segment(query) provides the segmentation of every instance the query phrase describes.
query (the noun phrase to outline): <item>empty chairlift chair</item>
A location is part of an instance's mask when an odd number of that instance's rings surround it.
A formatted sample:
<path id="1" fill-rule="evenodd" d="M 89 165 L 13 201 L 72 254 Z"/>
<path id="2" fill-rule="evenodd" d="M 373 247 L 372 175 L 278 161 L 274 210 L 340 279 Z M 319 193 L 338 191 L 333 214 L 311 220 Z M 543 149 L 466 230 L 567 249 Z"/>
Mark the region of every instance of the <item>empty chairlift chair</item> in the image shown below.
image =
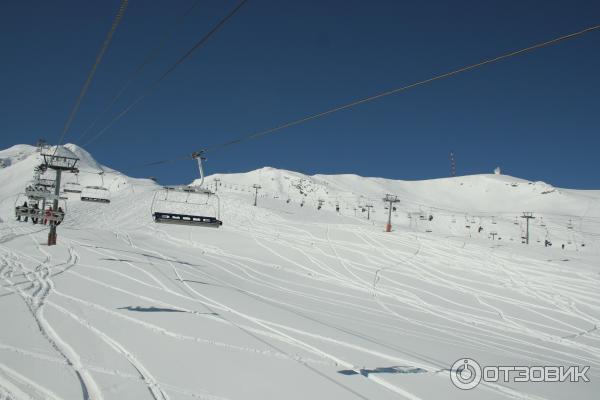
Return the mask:
<path id="1" fill-rule="evenodd" d="M 110 203 L 110 197 L 108 189 L 98 186 L 87 186 L 82 189 L 80 196 L 81 201 L 91 202 L 106 203 Z"/>
<path id="2" fill-rule="evenodd" d="M 66 193 L 81 193 L 82 191 L 82 186 L 78 181 L 78 176 L 79 175 L 75 174 L 76 180 L 75 182 L 67 182 L 64 187 L 63 191 Z"/>
<path id="3" fill-rule="evenodd" d="M 212 227 L 219 228 L 222 224 L 220 217 L 220 199 L 215 193 L 202 187 L 204 180 L 204 175 L 202 163 L 203 158 L 201 153 L 192 153 L 192 158 L 197 159 L 201 179 L 200 184 L 196 186 L 174 187 L 165 187 L 155 193 L 152 203 L 151 212 L 154 222 L 161 223 L 207 227 Z"/>
<path id="4" fill-rule="evenodd" d="M 219 199 L 214 193 L 198 188 L 188 187 L 180 188 L 168 187 L 160 190 L 155 193 L 152 204 L 152 216 L 154 221 L 158 223 L 164 223 L 184 225 L 191 225 L 211 227 L 218 227 L 223 224 L 219 219 Z"/>
<path id="5" fill-rule="evenodd" d="M 110 193 L 108 189 L 104 187 L 104 183 L 103 176 L 104 172 L 103 171 L 99 173 L 102 182 L 101 186 L 87 186 L 82 189 L 80 193 L 80 199 L 81 201 L 101 203 L 105 204 L 110 203 Z"/>
<path id="6" fill-rule="evenodd" d="M 64 189 L 62 190 L 66 193 L 80 193 L 82 192 L 82 188 L 80 184 L 71 182 L 67 183 L 66 182 Z"/>

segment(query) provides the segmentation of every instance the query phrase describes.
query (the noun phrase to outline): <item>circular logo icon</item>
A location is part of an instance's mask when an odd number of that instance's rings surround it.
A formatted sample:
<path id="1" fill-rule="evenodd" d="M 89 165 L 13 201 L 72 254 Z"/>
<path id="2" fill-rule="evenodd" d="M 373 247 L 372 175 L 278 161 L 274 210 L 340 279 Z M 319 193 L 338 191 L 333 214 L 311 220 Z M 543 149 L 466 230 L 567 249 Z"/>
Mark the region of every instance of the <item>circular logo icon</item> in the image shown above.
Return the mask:
<path id="1" fill-rule="evenodd" d="M 464 358 L 456 361 L 452 366 L 450 372 L 450 377 L 453 384 L 458 388 L 464 390 L 469 390 L 475 388 L 480 382 L 482 378 L 482 370 L 480 365 L 475 360 L 468 358 Z"/>

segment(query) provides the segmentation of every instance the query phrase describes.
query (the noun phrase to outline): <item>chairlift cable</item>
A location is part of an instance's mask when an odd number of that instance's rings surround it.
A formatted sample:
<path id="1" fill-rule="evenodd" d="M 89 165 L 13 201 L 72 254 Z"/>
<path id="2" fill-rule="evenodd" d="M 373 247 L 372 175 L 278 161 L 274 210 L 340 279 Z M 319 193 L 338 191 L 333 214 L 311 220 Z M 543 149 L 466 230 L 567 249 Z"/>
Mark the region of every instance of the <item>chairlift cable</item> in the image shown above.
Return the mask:
<path id="1" fill-rule="evenodd" d="M 264 136 L 316 119 L 369 102 L 414 88 L 428 83 L 446 78 L 506 59 L 541 48 L 549 46 L 557 43 L 575 38 L 589 32 L 600 29 L 600 24 L 576 32 L 565 35 L 524 48 L 481 61 L 467 66 L 407 85 L 386 91 L 342 105 L 333 108 L 328 110 L 279 125 L 272 128 L 257 132 L 214 146 L 205 149 L 206 152 L 224 148 L 244 141 L 258 138 Z"/>
<path id="2" fill-rule="evenodd" d="M 448 72 L 404 86 L 379 93 L 371 96 L 338 106 L 328 110 L 285 123 L 276 126 L 272 128 L 242 136 L 224 143 L 208 147 L 201 151 L 206 152 L 216 151 L 242 142 L 275 133 L 284 129 L 326 116 L 343 110 L 352 108 L 358 105 L 412 89 L 419 86 L 456 75 L 519 55 L 558 43 L 564 41 L 572 39 L 593 31 L 600 29 L 600 24 L 598 24 L 579 31 L 561 36 L 520 49 L 491 58 Z M 139 165 L 131 168 L 138 168 L 172 163 L 189 159 L 190 155 L 167 159 L 159 160 Z"/>
<path id="3" fill-rule="evenodd" d="M 129 0 L 121 0 L 120 6 L 108 32 L 92 67 L 81 89 L 78 97 L 64 126 L 62 133 L 58 142 L 58 146 L 62 144 L 67 133 L 73 121 L 88 90 L 96 71 L 106 52 L 112 40 L 114 34 L 123 16 L 128 5 Z M 58 149 L 57 145 L 52 156 L 56 155 Z"/>
<path id="4" fill-rule="evenodd" d="M 102 112 L 92 121 L 77 140 L 78 142 L 82 141 L 91 129 L 96 125 L 100 118 L 107 114 L 110 110 L 121 97 L 135 79 L 139 76 L 146 66 L 156 60 L 171 37 L 183 24 L 185 20 L 199 4 L 201 0 L 196 0 L 182 15 L 177 18 L 174 25 L 164 33 L 163 37 L 159 40 L 158 45 L 151 49 L 143 60 L 141 64 L 136 67 L 136 69 L 131 72 L 122 86 Z"/>
<path id="5" fill-rule="evenodd" d="M 98 132 L 89 140 L 82 145 L 84 147 L 92 143 L 100 137 L 118 121 L 139 103 L 149 95 L 155 88 L 161 82 L 197 50 L 203 46 L 213 35 L 223 27 L 228 20 L 232 18 L 247 1 L 248 0 L 241 0 L 238 4 L 210 30 L 206 33 L 182 56 L 172 65 L 156 80 L 148 86 L 144 92 L 118 114 L 103 128 Z"/>

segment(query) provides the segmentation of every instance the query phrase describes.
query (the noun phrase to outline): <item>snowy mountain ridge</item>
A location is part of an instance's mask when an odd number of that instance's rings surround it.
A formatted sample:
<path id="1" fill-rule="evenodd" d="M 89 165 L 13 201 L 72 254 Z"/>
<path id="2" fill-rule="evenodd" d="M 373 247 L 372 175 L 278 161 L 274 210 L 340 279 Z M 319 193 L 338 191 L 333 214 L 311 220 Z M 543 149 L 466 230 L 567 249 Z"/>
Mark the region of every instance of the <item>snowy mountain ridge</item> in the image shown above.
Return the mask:
<path id="1" fill-rule="evenodd" d="M 406 181 L 372 177 L 364 177 L 353 174 L 325 175 L 319 174 L 311 176 L 296 172 L 270 167 L 265 167 L 244 173 L 216 174 L 208 175 L 204 186 L 214 189 L 215 179 L 235 185 L 240 189 L 250 190 L 253 184 L 261 184 L 261 190 L 297 198 L 318 199 L 335 199 L 339 202 L 351 199 L 364 202 L 378 202 L 384 193 L 392 193 L 409 202 L 436 208 L 444 207 L 461 212 L 477 207 L 479 212 L 523 211 L 513 204 L 518 201 L 533 205 L 541 211 L 546 208 L 559 207 L 565 202 L 557 201 L 560 197 L 580 194 L 587 196 L 595 196 L 598 191 L 586 190 L 561 189 L 540 181 L 534 182 L 506 175 L 484 174 L 446 178 L 439 178 L 420 181 Z M 65 145 L 80 158 L 78 165 L 85 175 L 103 171 L 108 174 L 119 173 L 106 166 L 102 166 L 85 150 L 74 144 Z M 27 145 L 16 145 L 8 149 L 0 151 L 0 160 L 5 168 L 15 163 L 26 160 L 36 154 L 36 147 Z M 574 216 L 580 215 L 586 210 L 568 209 L 564 213 L 572 212 Z M 600 217 L 600 209 L 594 208 L 591 215 Z M 191 185 L 198 184 L 200 180 L 196 179 Z M 124 178 L 132 179 L 120 173 Z"/>

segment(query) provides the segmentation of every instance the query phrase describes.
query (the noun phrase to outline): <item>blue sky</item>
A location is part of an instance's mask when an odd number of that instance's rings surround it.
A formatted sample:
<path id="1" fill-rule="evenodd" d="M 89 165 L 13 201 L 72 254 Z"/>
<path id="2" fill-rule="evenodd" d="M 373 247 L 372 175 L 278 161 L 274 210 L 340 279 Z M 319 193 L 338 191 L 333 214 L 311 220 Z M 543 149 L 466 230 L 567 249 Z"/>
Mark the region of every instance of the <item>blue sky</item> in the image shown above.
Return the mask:
<path id="1" fill-rule="evenodd" d="M 134 176 L 156 176 L 163 183 L 187 182 L 197 174 L 192 161 L 145 167 L 141 164 L 175 157 L 386 90 L 600 23 L 599 1 L 373 1 L 343 0 L 299 1 L 251 0 L 204 46 L 157 87 L 147 98 L 86 149 L 103 163 Z M 310 173 L 347 173 L 410 180 L 449 176 L 449 150 L 455 151 L 458 174 L 489 173 L 499 164 L 507 174 L 568 187 L 600 189 L 598 166 L 600 142 L 600 30 L 572 40 L 348 110 L 208 155 L 207 172 L 235 172 L 270 166 Z M 118 8 L 119 0 L 4 2 L 0 16 L 0 44 L 3 54 L 0 66 L 0 147 L 33 142 L 40 136 L 55 143 Z M 147 1 L 132 0 L 65 141 L 77 143 L 84 129 L 93 121 L 164 34 L 195 0 Z M 127 105 L 235 5 L 235 1 L 202 0 L 153 63 L 148 65 L 108 115 L 99 121 L 99 129 Z"/>

